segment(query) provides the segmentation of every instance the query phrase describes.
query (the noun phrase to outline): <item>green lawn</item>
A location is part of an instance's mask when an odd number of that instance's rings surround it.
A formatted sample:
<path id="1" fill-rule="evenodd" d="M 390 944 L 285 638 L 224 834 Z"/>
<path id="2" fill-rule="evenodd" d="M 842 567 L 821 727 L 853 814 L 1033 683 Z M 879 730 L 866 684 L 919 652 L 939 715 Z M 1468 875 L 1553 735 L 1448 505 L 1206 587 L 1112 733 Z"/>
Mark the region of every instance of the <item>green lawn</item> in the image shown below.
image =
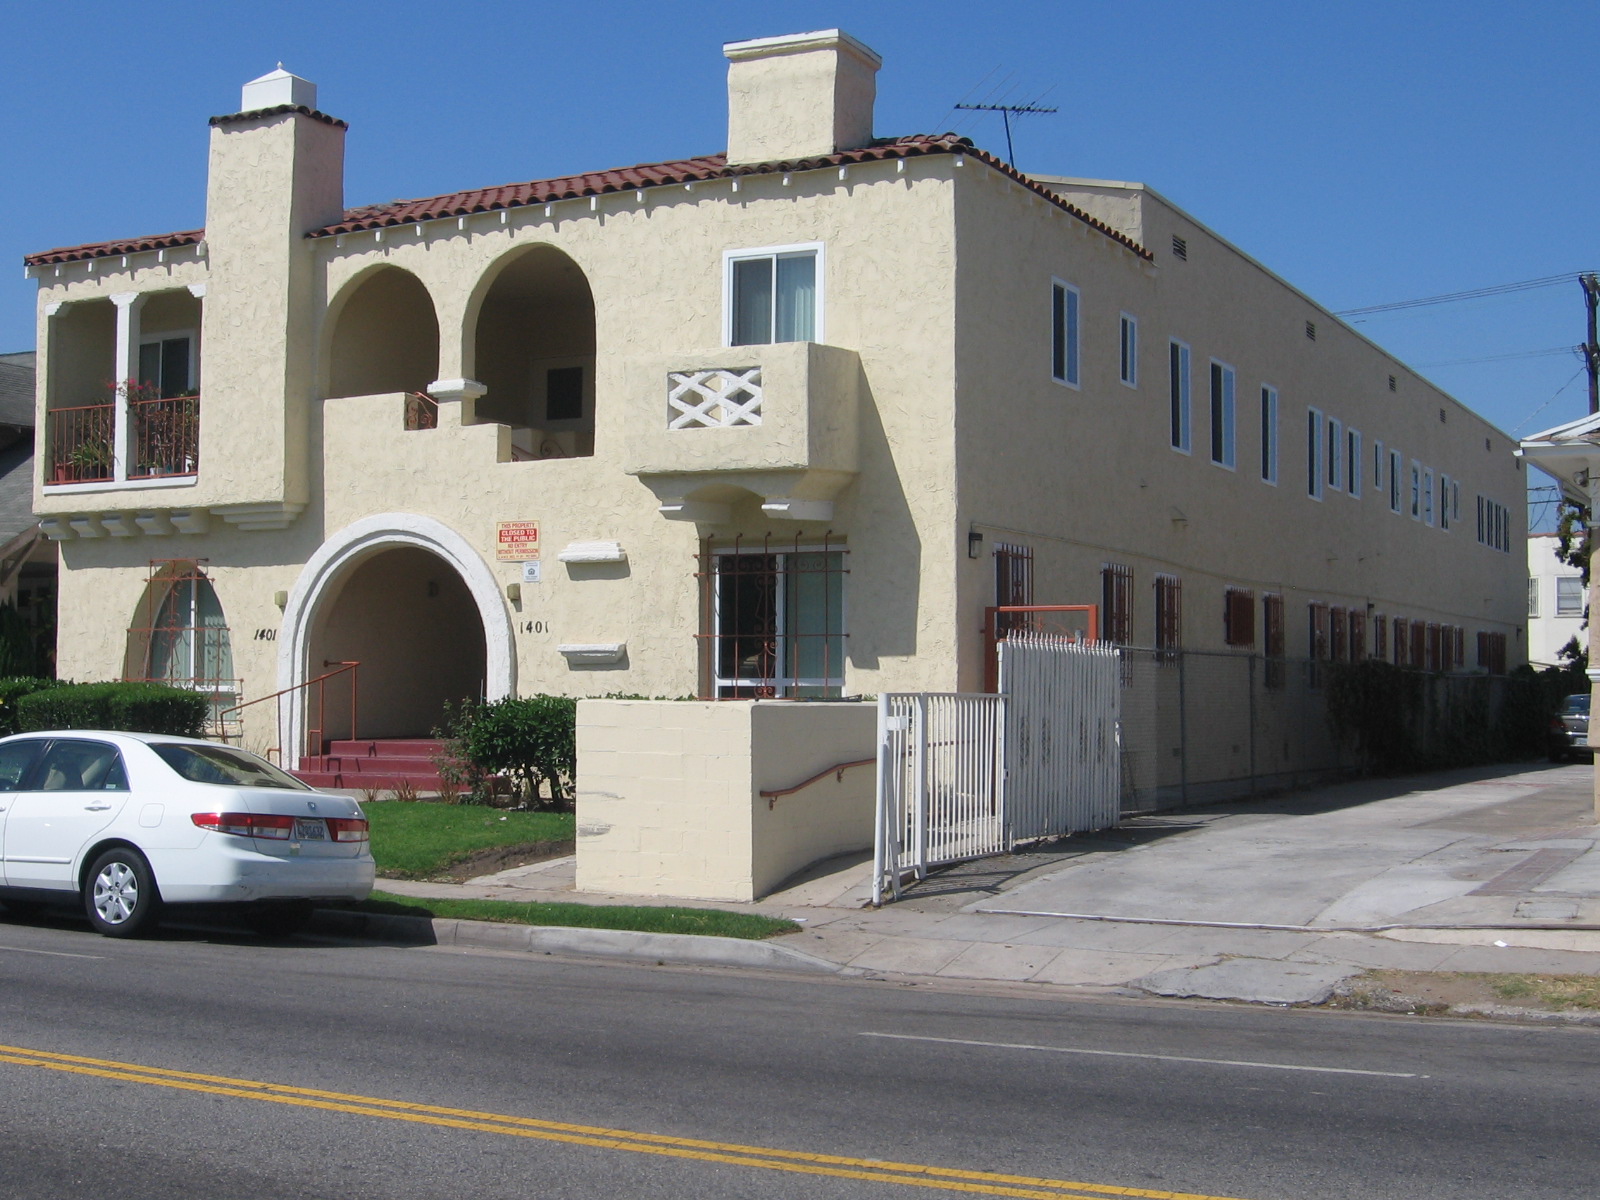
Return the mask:
<path id="1" fill-rule="evenodd" d="M 371 847 L 380 874 L 404 878 L 430 878 L 479 851 L 574 839 L 576 818 L 570 813 L 508 812 L 481 806 L 387 801 L 363 806 L 370 823 Z"/>
<path id="2" fill-rule="evenodd" d="M 534 925 L 598 928 L 681 934 L 697 934 L 756 940 L 798 931 L 801 926 L 790 920 L 721 910 L 674 907 L 627 906 L 481 900 L 446 900 L 404 897 L 375 891 L 370 899 L 356 906 L 359 911 L 398 915 L 460 919 Z"/>

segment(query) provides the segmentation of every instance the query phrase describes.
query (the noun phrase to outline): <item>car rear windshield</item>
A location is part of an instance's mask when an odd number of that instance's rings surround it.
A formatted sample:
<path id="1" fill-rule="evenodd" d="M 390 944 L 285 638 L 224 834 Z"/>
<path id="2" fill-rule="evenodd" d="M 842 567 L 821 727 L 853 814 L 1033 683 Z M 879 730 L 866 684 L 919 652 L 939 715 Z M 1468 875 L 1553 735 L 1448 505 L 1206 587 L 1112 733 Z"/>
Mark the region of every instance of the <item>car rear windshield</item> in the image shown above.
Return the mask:
<path id="1" fill-rule="evenodd" d="M 1587 715 L 1590 710 L 1591 694 L 1574 694 L 1566 698 L 1564 711 L 1570 714 L 1580 714 Z"/>
<path id="2" fill-rule="evenodd" d="M 181 776 L 189 781 L 216 785 L 279 788 L 297 790 L 311 790 L 306 784 L 255 755 L 226 746 L 173 743 L 151 743 L 151 749 Z"/>

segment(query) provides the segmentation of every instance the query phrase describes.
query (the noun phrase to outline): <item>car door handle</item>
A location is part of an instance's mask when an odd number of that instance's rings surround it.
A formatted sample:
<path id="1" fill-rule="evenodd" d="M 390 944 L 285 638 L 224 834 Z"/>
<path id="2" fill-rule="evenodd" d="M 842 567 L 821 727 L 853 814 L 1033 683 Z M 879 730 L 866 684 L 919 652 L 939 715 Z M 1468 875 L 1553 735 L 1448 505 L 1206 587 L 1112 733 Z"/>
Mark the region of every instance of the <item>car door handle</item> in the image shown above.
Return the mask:
<path id="1" fill-rule="evenodd" d="M 103 803 L 99 804 L 85 805 L 85 811 L 96 811 L 107 810 L 112 806 L 108 803 Z"/>

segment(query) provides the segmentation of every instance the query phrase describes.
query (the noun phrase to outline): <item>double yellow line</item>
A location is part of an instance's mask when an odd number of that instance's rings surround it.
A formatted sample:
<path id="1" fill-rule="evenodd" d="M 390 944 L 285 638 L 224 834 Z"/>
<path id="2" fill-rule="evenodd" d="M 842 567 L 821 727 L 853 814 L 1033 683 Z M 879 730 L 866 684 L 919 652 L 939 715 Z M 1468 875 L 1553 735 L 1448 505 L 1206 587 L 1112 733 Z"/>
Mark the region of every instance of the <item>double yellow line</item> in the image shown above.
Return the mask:
<path id="1" fill-rule="evenodd" d="M 187 1091 L 450 1128 L 697 1161 L 985 1195 L 1059 1200 L 1063 1197 L 1098 1200 L 1108 1197 L 1132 1197 L 1141 1200 L 1229 1200 L 1218 1196 L 1132 1188 L 811 1153 L 564 1123 L 197 1073 L 0 1045 L 0 1063 Z"/>

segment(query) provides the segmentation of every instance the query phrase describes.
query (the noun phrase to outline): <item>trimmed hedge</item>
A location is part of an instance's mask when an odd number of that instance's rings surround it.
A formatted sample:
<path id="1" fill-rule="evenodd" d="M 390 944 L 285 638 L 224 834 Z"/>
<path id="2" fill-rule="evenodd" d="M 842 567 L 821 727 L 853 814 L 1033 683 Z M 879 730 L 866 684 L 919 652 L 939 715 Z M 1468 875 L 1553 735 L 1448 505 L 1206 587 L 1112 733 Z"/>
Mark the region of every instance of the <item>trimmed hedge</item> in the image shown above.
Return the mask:
<path id="1" fill-rule="evenodd" d="M 19 721 L 18 701 L 26 695 L 60 686 L 58 680 L 20 676 L 0 679 L 0 735 L 8 736 L 23 731 Z"/>
<path id="2" fill-rule="evenodd" d="M 99 729 L 199 737 L 203 733 L 211 705 L 206 696 L 192 690 L 145 682 L 107 682 L 55 686 L 21 696 L 15 703 L 19 730 L 24 732 L 65 729 Z"/>

